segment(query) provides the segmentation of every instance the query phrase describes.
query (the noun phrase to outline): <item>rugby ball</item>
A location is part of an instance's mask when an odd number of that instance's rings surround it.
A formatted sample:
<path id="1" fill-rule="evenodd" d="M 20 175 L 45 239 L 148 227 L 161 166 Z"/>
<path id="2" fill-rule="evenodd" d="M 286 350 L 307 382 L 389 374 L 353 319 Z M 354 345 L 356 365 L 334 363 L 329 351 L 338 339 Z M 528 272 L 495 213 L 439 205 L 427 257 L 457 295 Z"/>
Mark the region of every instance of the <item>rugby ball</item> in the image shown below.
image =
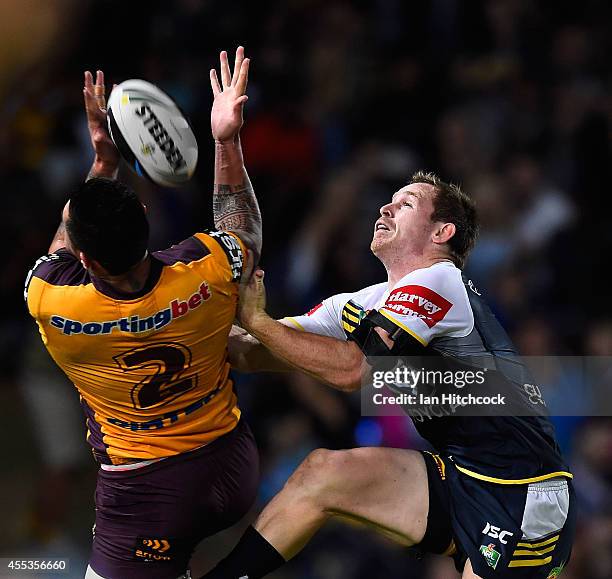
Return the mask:
<path id="1" fill-rule="evenodd" d="M 109 132 L 121 155 L 136 173 L 162 186 L 173 187 L 180 186 L 189 180 L 195 171 L 198 155 L 198 146 L 190 124 L 173 100 L 156 86 L 143 80 L 132 79 L 115 86 L 110 95 L 107 107 L 107 115 Z"/>

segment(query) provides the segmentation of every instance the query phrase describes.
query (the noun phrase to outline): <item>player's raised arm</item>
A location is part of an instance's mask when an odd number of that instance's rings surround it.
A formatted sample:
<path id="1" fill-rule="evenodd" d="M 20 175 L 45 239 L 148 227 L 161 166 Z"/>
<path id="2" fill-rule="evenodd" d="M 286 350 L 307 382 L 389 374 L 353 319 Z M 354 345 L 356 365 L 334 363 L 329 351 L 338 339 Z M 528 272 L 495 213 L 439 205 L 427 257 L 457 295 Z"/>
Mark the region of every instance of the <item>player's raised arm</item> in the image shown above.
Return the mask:
<path id="1" fill-rule="evenodd" d="M 221 83 L 214 69 L 209 72 L 214 99 L 211 114 L 211 124 L 212 134 L 215 141 L 215 178 L 213 196 L 213 208 L 215 228 L 236 233 L 254 256 L 253 264 L 257 262 L 261 253 L 262 239 L 261 215 L 256 197 L 244 165 L 239 135 L 243 122 L 243 107 L 248 98 L 245 93 L 248 79 L 249 59 L 244 58 L 244 47 L 238 47 L 236 54 L 233 75 L 230 71 L 227 54 L 224 50 L 220 55 L 220 63 Z M 246 270 L 245 275 L 251 274 Z"/>
<path id="2" fill-rule="evenodd" d="M 119 153 L 108 132 L 107 125 L 106 94 L 104 72 L 99 69 L 96 74 L 96 83 L 93 82 L 93 74 L 89 71 L 85 71 L 83 94 L 89 132 L 92 145 L 95 155 L 93 164 L 87 179 L 98 177 L 116 179 L 120 158 Z"/>
<path id="3" fill-rule="evenodd" d="M 88 71 L 84 71 L 84 84 L 83 89 L 84 103 L 88 127 L 94 155 L 94 160 L 87 179 L 98 177 L 113 179 L 117 177 L 120 155 L 108 132 L 106 117 L 106 92 L 104 75 L 103 71 L 97 70 L 95 85 L 92 73 Z M 48 250 L 50 254 L 66 246 L 65 233 L 65 221 L 63 217 Z"/>

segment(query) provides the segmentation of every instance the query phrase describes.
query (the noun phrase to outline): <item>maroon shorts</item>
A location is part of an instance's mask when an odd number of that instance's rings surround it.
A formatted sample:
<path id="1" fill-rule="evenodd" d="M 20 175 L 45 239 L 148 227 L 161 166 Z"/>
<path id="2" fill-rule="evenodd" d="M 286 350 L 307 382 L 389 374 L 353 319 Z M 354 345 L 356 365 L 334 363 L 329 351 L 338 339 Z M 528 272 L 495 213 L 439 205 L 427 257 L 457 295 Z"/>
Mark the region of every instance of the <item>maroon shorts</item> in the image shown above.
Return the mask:
<path id="1" fill-rule="evenodd" d="M 108 579 L 172 579 L 186 572 L 193 551 L 200 541 L 234 524 L 245 515 L 254 502 L 259 478 L 259 458 L 253 435 L 248 425 L 242 420 L 234 430 L 201 449 L 178 455 L 135 470 L 125 471 L 99 471 L 95 496 L 96 521 L 90 566 L 100 575 Z"/>

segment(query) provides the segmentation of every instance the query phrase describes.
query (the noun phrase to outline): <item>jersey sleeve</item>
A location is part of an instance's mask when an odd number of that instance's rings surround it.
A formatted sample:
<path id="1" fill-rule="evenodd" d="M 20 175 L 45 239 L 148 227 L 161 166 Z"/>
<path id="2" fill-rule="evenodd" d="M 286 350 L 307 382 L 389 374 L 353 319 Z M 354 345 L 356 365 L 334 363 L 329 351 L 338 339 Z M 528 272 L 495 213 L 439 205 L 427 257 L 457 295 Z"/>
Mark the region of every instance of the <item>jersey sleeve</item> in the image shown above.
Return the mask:
<path id="1" fill-rule="evenodd" d="M 238 236 L 230 232 L 224 231 L 206 231 L 208 232 L 196 233 L 194 237 L 198 239 L 209 250 L 212 255 L 213 261 L 224 280 L 228 282 L 239 282 L 246 266 L 246 249 L 243 243 Z"/>
<path id="2" fill-rule="evenodd" d="M 29 312 L 35 319 L 39 318 L 43 292 L 46 284 L 63 285 L 72 285 L 81 283 L 87 273 L 76 256 L 63 247 L 55 252 L 40 257 L 28 273 L 26 278 L 23 297 Z"/>
<path id="3" fill-rule="evenodd" d="M 409 334 L 424 346 L 428 345 L 431 340 L 444 335 L 457 337 L 467 335 L 473 330 L 474 318 L 459 270 L 449 265 L 416 270 L 403 278 L 393 289 L 378 312 Z"/>
<path id="4" fill-rule="evenodd" d="M 285 318 L 280 321 L 287 325 L 291 325 L 301 330 L 321 335 L 332 337 L 346 341 L 346 336 L 342 326 L 341 317 L 342 306 L 349 300 L 350 294 L 346 294 L 338 294 L 326 299 L 322 302 L 303 315 Z"/>

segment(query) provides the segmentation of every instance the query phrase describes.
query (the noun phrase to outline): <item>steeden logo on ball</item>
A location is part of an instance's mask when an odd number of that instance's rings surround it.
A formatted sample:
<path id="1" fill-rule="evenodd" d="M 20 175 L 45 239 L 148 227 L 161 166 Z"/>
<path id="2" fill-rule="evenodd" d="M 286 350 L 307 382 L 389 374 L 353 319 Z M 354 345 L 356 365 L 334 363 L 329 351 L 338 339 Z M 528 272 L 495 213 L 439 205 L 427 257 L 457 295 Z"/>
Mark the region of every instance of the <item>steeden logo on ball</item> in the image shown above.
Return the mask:
<path id="1" fill-rule="evenodd" d="M 194 173 L 198 156 L 197 142 L 187 119 L 173 100 L 159 88 L 152 84 L 142 80 L 132 79 L 119 84 L 113 90 L 108 101 L 108 121 L 110 134 L 122 156 L 133 170 L 140 176 L 148 179 L 161 186 L 175 187 L 186 183 Z"/>

